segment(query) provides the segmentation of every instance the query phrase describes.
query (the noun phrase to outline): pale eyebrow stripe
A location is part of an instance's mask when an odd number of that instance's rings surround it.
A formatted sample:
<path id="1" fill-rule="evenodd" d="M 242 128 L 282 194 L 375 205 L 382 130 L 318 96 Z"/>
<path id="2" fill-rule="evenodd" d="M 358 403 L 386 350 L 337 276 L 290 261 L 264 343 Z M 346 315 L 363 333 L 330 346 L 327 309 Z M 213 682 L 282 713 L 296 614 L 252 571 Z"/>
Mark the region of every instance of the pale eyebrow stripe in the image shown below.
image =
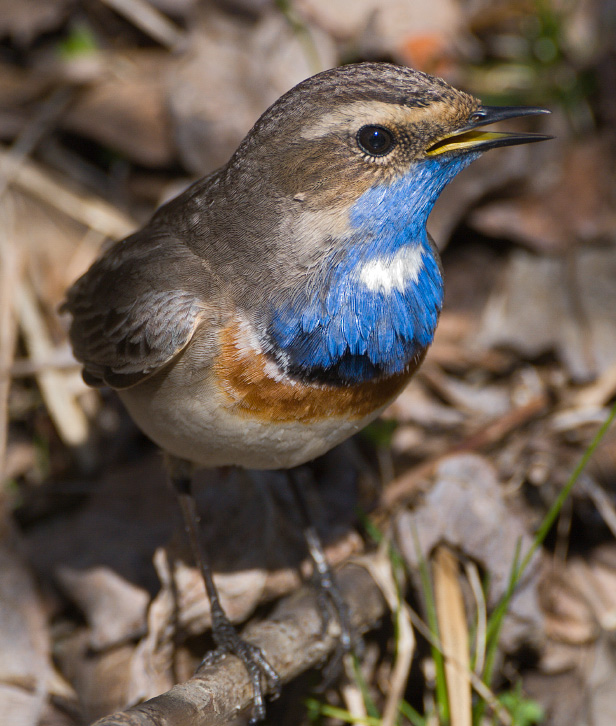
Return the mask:
<path id="1" fill-rule="evenodd" d="M 368 124 L 400 126 L 412 125 L 428 117 L 445 111 L 444 104 L 437 101 L 425 107 L 400 106 L 392 103 L 379 102 L 356 101 L 341 106 L 321 116 L 312 123 L 302 128 L 301 137 L 308 140 L 314 140 L 330 135 L 333 130 L 354 132 L 364 125 Z"/>

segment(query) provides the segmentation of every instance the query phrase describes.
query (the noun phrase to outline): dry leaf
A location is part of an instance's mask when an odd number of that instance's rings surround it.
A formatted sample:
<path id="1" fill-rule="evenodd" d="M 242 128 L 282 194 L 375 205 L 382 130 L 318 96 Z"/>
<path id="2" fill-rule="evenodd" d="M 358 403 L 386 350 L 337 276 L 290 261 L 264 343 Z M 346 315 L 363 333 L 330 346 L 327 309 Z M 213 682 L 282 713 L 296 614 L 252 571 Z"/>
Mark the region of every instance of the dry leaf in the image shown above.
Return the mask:
<path id="1" fill-rule="evenodd" d="M 13 0 L 0 0 L 0 37 L 8 36 L 12 38 L 17 45 L 24 46 L 28 45 L 40 34 L 57 29 L 66 19 L 73 4 L 72 0 L 46 0 L 42 2 L 38 0 L 20 0 L 20 2 L 13 2 Z"/>
<path id="2" fill-rule="evenodd" d="M 5 520 L 0 527 L 0 712 L 5 723 L 23 726 L 37 726 L 47 696 L 46 685 L 51 669 L 49 635 L 44 611 L 20 543 L 16 533 Z"/>
<path id="3" fill-rule="evenodd" d="M 91 139 L 124 155 L 129 159 L 146 166 L 163 166 L 171 164 L 175 158 L 175 150 L 165 97 L 165 77 L 169 66 L 168 55 L 162 50 L 134 50 L 107 56 L 105 66 L 105 73 L 90 85 L 71 107 L 63 119 L 64 128 Z"/>
<path id="4" fill-rule="evenodd" d="M 585 248 L 573 253 L 570 261 L 563 258 L 537 257 L 523 251 L 512 253 L 503 284 L 496 288 L 485 311 L 479 340 L 485 347 L 500 346 L 511 348 L 527 358 L 534 358 L 554 349 L 574 380 L 583 381 L 598 375 L 616 363 L 616 327 L 613 323 L 613 312 L 616 308 L 616 245 L 605 247 Z"/>
<path id="5" fill-rule="evenodd" d="M 529 550 L 532 541 L 521 520 L 512 513 L 510 503 L 505 500 L 503 490 L 498 483 L 493 469 L 484 458 L 473 454 L 449 456 L 437 468 L 434 483 L 421 504 L 412 511 L 400 513 L 396 523 L 396 531 L 401 550 L 410 568 L 416 572 L 419 565 L 415 544 L 415 531 L 421 552 L 425 558 L 438 543 L 445 542 L 479 563 L 490 575 L 488 601 L 492 606 L 504 594 L 519 544 L 522 557 Z M 513 649 L 522 642 L 532 642 L 539 638 L 542 625 L 542 615 L 538 607 L 536 591 L 540 556 L 536 554 L 512 599 L 501 637 L 502 647 L 506 650 Z"/>
<path id="6" fill-rule="evenodd" d="M 315 72 L 336 65 L 337 57 L 332 41 L 313 27 L 309 33 L 316 58 L 307 49 L 280 13 L 267 14 L 254 25 L 239 23 L 234 19 L 210 11 L 204 21 L 192 35 L 190 49 L 178 61 L 168 80 L 168 100 L 178 152 L 185 167 L 192 172 L 201 175 L 211 171 L 226 163 L 245 135 L 263 111 L 281 95 L 302 80 Z"/>

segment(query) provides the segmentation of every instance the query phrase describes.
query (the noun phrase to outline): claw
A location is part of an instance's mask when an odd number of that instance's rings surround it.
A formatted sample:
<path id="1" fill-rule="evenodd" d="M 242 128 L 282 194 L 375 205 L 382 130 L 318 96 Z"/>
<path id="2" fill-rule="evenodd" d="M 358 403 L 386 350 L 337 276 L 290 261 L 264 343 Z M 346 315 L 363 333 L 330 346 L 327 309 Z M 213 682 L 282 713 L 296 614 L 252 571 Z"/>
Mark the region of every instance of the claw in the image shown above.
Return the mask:
<path id="1" fill-rule="evenodd" d="M 272 692 L 274 699 L 280 694 L 281 683 L 279 675 L 270 664 L 261 648 L 241 638 L 228 620 L 218 618 L 212 633 L 218 648 L 205 656 L 198 669 L 211 665 L 229 653 L 236 655 L 242 662 L 247 672 L 253 688 L 253 711 L 250 720 L 250 724 L 255 724 L 265 719 L 266 713 L 262 677 L 266 680 L 268 690 Z"/>

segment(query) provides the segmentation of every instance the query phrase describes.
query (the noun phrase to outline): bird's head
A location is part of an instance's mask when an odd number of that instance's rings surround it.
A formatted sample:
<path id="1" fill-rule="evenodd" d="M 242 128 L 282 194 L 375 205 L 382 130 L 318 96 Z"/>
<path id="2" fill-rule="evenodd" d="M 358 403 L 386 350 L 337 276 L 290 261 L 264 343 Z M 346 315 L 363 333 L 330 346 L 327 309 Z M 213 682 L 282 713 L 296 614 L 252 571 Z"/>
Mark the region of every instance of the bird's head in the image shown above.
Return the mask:
<path id="1" fill-rule="evenodd" d="M 478 99 L 449 85 L 443 80 L 409 68 L 382 63 L 362 63 L 331 69 L 306 80 L 281 97 L 259 120 L 229 164 L 249 167 L 252 177 L 261 179 L 264 188 L 293 201 L 305 211 L 315 209 L 321 216 L 328 208 L 343 224 L 344 209 L 348 212 L 365 193 L 377 187 L 385 190 L 407 179 L 407 201 L 400 207 L 404 194 L 384 194 L 380 209 L 365 209 L 366 213 L 384 212 L 389 202 L 414 215 L 419 207 L 427 214 L 444 186 L 460 171 L 482 152 L 495 147 L 539 141 L 549 137 L 538 134 L 485 131 L 483 127 L 494 122 L 516 117 L 546 113 L 543 109 L 533 108 L 483 106 Z"/>

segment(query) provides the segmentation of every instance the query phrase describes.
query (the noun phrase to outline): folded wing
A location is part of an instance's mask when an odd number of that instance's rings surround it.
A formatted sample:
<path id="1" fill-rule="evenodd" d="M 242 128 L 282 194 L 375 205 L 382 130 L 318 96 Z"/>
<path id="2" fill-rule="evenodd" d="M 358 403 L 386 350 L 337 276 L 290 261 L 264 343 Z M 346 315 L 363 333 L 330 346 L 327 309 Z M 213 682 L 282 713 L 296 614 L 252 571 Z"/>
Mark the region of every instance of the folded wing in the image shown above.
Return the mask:
<path id="1" fill-rule="evenodd" d="M 83 377 L 88 384 L 125 388 L 140 382 L 171 362 L 188 344 L 209 307 L 206 302 L 211 293 L 212 277 L 207 265 L 179 241 L 166 234 L 148 232 L 147 228 L 114 246 L 87 271 L 69 290 L 62 310 L 72 314 L 70 336 L 75 355 L 84 366 Z"/>

